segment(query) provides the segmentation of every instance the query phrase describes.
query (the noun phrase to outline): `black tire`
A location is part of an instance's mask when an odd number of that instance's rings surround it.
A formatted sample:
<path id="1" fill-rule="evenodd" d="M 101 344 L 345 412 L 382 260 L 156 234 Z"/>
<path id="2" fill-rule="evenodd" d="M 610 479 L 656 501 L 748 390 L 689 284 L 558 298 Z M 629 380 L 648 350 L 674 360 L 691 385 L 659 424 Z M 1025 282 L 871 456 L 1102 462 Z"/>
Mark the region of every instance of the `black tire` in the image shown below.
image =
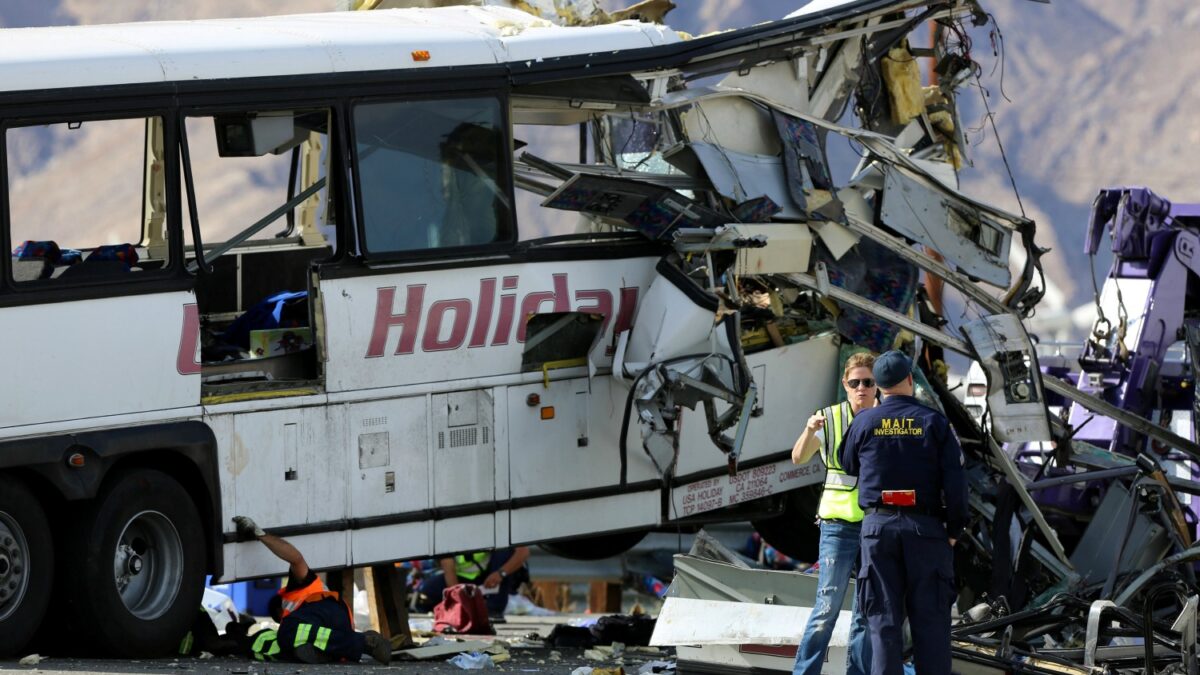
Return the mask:
<path id="1" fill-rule="evenodd" d="M 110 477 L 94 502 L 79 510 L 64 545 L 73 553 L 64 578 L 72 611 L 73 636 L 88 640 L 88 652 L 128 658 L 145 658 L 173 654 L 192 624 L 203 593 L 204 577 L 204 530 L 196 508 L 187 492 L 176 480 L 158 470 L 138 469 Z"/>
<path id="2" fill-rule="evenodd" d="M 0 658 L 16 655 L 23 649 L 39 627 L 47 609 L 53 584 L 53 548 L 50 528 L 41 506 L 29 490 L 11 477 L 0 475 Z"/>
<path id="3" fill-rule="evenodd" d="M 647 531 L 642 530 L 609 534 L 544 543 L 539 545 L 544 550 L 556 556 L 574 560 L 599 560 L 619 555 L 629 550 L 639 543 L 646 536 Z"/>
<path id="4" fill-rule="evenodd" d="M 816 561 L 818 556 L 820 531 L 815 521 L 823 486 L 818 484 L 797 489 L 786 494 L 783 512 L 779 515 L 770 518 L 751 521 L 752 525 L 765 541 L 777 550 L 796 560 L 811 563 Z"/>

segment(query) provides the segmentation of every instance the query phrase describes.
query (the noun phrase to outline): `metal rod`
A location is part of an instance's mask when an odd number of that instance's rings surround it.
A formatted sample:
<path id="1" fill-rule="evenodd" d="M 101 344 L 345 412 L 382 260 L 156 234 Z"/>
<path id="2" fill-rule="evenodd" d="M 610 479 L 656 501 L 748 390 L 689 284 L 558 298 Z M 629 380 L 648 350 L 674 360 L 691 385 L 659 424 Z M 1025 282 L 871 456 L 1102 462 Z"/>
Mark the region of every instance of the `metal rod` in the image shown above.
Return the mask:
<path id="1" fill-rule="evenodd" d="M 1130 466 L 1084 472 L 1036 481 L 1027 485 L 1026 489 L 1030 491 L 1041 490 L 1061 485 L 1093 480 L 1098 480 L 1137 474 L 1140 470 L 1135 464 Z"/>

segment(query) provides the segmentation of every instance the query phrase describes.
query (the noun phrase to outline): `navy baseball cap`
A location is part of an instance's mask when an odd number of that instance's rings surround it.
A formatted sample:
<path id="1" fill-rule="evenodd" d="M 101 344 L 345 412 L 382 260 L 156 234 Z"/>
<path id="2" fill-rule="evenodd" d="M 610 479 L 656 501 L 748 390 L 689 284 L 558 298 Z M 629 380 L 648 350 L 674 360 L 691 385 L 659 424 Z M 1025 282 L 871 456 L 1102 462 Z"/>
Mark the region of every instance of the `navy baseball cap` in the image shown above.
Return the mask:
<path id="1" fill-rule="evenodd" d="M 896 350 L 892 350 L 881 355 L 875 360 L 872 371 L 877 384 L 880 388 L 890 388 L 902 382 L 912 372 L 913 364 L 911 359 L 905 354 Z"/>

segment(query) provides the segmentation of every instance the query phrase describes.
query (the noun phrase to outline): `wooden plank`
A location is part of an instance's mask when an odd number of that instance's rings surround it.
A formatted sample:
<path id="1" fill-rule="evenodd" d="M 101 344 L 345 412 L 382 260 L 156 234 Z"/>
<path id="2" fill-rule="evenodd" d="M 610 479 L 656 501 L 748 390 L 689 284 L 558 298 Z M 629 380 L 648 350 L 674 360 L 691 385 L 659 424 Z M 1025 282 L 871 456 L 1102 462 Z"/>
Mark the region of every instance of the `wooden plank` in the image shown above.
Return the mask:
<path id="1" fill-rule="evenodd" d="M 364 577 L 372 628 L 391 641 L 395 649 L 413 644 L 408 621 L 406 591 L 401 571 L 391 564 L 381 564 L 365 568 Z"/>
<path id="2" fill-rule="evenodd" d="M 588 602 L 589 612 L 594 614 L 603 613 L 621 613 L 621 584 L 607 581 L 592 581 L 589 586 L 589 598 Z"/>
<path id="3" fill-rule="evenodd" d="M 541 607 L 555 611 L 565 611 L 569 598 L 569 585 L 564 582 L 539 580 L 533 582 L 535 600 Z"/>

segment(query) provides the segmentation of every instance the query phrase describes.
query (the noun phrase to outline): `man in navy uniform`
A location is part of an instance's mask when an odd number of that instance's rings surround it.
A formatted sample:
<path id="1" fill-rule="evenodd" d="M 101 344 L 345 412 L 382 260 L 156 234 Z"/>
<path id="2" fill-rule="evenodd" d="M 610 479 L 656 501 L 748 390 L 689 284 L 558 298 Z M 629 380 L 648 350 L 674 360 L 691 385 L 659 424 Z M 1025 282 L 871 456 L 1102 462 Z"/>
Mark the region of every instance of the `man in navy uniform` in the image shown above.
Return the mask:
<path id="1" fill-rule="evenodd" d="M 967 516 L 967 494 L 961 447 L 945 416 L 913 398 L 912 359 L 897 350 L 880 355 L 873 367 L 873 375 L 885 398 L 882 403 L 855 416 L 843 442 L 842 465 L 847 475 L 858 476 L 859 502 L 865 514 L 862 524 L 861 564 L 858 579 L 859 604 L 867 616 L 872 642 L 872 674 L 899 675 L 903 672 L 902 659 L 903 644 L 902 627 L 906 613 L 910 620 L 915 670 L 922 675 L 949 675 L 951 671 L 950 632 L 951 607 L 956 597 L 953 567 L 953 547 Z"/>

